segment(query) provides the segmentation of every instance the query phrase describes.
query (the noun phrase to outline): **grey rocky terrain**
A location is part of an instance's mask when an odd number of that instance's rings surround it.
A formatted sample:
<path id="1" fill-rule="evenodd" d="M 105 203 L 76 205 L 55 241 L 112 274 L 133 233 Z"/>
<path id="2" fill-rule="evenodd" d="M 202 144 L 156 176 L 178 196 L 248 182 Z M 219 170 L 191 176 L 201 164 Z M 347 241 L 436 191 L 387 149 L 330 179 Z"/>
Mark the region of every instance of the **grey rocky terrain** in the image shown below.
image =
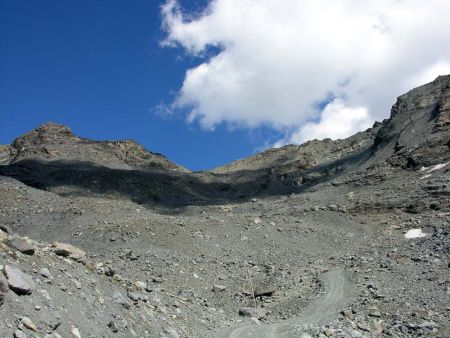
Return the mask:
<path id="1" fill-rule="evenodd" d="M 101 142 L 76 137 L 66 126 L 46 124 L 0 148 L 0 337 L 7 337 L 317 337 L 450 337 L 450 76 L 441 76 L 434 81 L 400 96 L 392 108 L 390 118 L 347 139 L 315 141 L 273 149 L 207 172 L 191 172 L 131 141 Z"/>

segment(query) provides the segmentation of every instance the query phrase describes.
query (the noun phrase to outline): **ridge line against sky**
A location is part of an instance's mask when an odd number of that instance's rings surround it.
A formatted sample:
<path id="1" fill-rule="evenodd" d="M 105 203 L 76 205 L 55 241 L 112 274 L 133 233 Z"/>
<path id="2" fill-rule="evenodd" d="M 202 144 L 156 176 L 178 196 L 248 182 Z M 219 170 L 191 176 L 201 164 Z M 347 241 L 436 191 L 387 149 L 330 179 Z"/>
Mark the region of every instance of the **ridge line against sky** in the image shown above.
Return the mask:
<path id="1" fill-rule="evenodd" d="M 271 0 L 246 1 L 238 0 L 213 0 L 203 11 L 192 16 L 184 14 L 182 6 L 175 0 L 169 0 L 162 6 L 163 26 L 167 33 L 163 45 L 167 47 L 183 47 L 186 53 L 204 59 L 201 64 L 188 70 L 177 97 L 168 108 L 169 111 L 188 109 L 187 123 L 198 122 L 205 130 L 213 130 L 217 125 L 225 124 L 231 127 L 255 128 L 264 124 L 282 132 L 284 136 L 272 145 L 279 146 L 288 143 L 301 143 L 314 138 L 343 138 L 370 127 L 377 120 L 381 120 L 388 116 L 389 107 L 400 93 L 433 80 L 438 76 L 450 73 L 450 32 L 450 2 L 441 0 L 420 1 L 416 0 L 375 0 L 371 1 L 347 0 L 302 0 L 286 0 L 282 2 Z M 218 51 L 211 56 L 202 57 L 211 47 Z"/>
<path id="2" fill-rule="evenodd" d="M 51 121 L 67 125 L 78 135 L 93 139 L 133 139 L 152 151 L 164 154 L 171 160 L 193 170 L 210 169 L 253 154 L 268 147 L 301 142 L 314 138 L 343 138 L 372 125 L 374 121 L 386 118 L 397 96 L 440 75 L 450 73 L 450 2 L 446 0 L 370 0 L 301 0 L 233 0 L 89 1 L 64 0 L 18 1 L 0 0 L 0 144 L 4 144 L 45 122 Z"/>

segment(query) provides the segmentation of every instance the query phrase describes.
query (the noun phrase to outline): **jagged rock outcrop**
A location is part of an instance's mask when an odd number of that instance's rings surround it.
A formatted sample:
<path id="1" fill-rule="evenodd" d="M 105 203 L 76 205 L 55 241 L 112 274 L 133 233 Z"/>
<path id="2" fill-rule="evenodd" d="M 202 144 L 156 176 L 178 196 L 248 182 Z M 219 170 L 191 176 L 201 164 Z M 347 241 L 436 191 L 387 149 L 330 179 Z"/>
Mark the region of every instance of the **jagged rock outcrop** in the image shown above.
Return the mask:
<path id="1" fill-rule="evenodd" d="M 441 76 L 431 83 L 414 89 L 398 98 L 391 111 L 390 119 L 384 121 L 382 127 L 378 133 L 374 142 L 376 158 L 385 158 L 392 165 L 407 168 L 418 168 L 448 161 L 450 149 L 450 76 Z"/>

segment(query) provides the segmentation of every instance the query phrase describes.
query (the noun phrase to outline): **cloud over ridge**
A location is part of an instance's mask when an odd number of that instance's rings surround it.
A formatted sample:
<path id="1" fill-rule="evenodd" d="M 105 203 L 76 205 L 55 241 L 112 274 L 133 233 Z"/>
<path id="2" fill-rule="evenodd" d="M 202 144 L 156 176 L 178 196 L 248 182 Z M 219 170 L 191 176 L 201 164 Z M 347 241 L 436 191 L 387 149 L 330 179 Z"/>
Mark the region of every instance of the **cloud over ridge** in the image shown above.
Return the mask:
<path id="1" fill-rule="evenodd" d="M 205 58 L 199 66 L 188 70 L 173 106 L 177 108 L 189 108 L 188 122 L 198 121 L 203 128 L 210 129 L 222 123 L 250 128 L 266 125 L 282 131 L 290 130 L 282 142 L 300 143 L 312 138 L 342 138 L 369 127 L 375 121 L 387 117 L 390 106 L 398 95 L 409 89 L 450 71 L 450 0 L 321 0 L 282 0 L 212 0 L 206 9 L 194 17 L 186 17 L 176 0 L 169 0 L 162 6 L 163 26 L 168 35 L 163 44 L 170 46 L 182 46 L 190 55 L 202 56 L 211 46 L 219 49 L 215 55 Z"/>

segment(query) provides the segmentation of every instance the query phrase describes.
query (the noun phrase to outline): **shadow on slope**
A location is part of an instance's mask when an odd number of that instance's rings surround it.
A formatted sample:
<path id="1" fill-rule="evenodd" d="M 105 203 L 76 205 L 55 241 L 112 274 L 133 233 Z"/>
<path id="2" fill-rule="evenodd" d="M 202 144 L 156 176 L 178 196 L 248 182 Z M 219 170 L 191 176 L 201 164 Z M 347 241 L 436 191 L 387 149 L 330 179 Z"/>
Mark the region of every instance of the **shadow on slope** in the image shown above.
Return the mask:
<path id="1" fill-rule="evenodd" d="M 115 199 L 127 199 L 139 204 L 149 207 L 166 207 L 171 208 L 192 205 L 210 205 L 243 202 L 255 197 L 262 198 L 272 196 L 303 192 L 319 183 L 323 183 L 330 180 L 346 171 L 357 168 L 370 157 L 371 148 L 365 150 L 326 164 L 322 164 L 308 170 L 300 169 L 294 165 L 258 170 L 246 170 L 224 174 L 218 174 L 207 172 L 189 173 L 161 170 L 140 170 L 136 169 L 130 170 L 108 168 L 88 162 L 74 161 L 57 161 L 23 160 L 7 166 L 0 166 L 0 175 L 7 176 L 18 180 L 31 187 L 56 193 L 62 196 L 91 196 Z"/>

